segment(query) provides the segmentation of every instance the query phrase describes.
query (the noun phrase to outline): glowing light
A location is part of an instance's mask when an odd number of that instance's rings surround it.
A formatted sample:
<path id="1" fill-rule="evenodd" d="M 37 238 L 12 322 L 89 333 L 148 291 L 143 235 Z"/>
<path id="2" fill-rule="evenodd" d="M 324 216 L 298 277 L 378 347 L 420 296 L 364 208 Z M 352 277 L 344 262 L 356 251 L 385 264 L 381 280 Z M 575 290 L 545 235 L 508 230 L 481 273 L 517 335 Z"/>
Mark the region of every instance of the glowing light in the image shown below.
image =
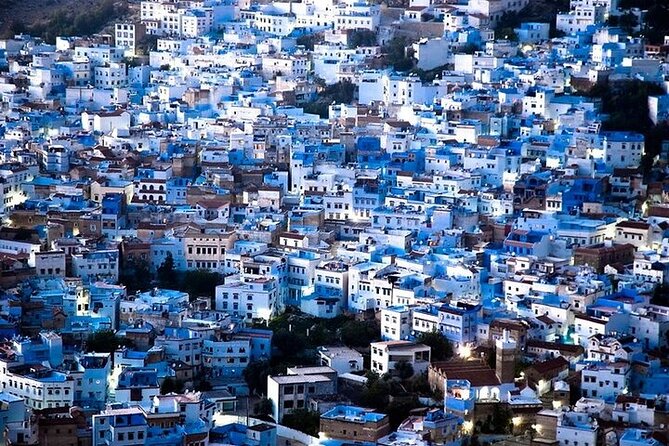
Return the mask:
<path id="1" fill-rule="evenodd" d="M 522 420 L 522 418 L 518 416 L 512 418 L 512 422 L 513 426 L 519 426 L 521 424 Z"/>
<path id="2" fill-rule="evenodd" d="M 471 357 L 472 352 L 470 347 L 462 345 L 462 346 L 459 347 L 458 352 L 459 356 L 465 359 L 467 359 Z"/>
<path id="3" fill-rule="evenodd" d="M 472 421 L 465 421 L 462 426 L 464 432 L 467 433 L 471 433 L 473 430 L 473 426 L 474 426 Z"/>

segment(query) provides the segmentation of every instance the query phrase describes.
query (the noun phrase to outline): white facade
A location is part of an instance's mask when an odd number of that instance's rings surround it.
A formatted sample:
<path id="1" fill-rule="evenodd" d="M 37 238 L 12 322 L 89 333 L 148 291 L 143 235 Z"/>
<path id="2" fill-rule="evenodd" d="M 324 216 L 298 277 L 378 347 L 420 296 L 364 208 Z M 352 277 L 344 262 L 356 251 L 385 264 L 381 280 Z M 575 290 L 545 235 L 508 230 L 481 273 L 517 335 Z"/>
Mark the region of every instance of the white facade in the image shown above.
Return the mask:
<path id="1" fill-rule="evenodd" d="M 581 389 L 583 397 L 598 398 L 609 400 L 613 400 L 619 395 L 627 392 L 629 383 L 630 367 L 628 363 L 622 362 L 616 362 L 605 364 L 596 364 L 588 366 L 582 370 L 581 381 Z"/>
<path id="2" fill-rule="evenodd" d="M 381 309 L 381 338 L 386 341 L 395 340 L 407 340 L 411 334 L 413 320 L 411 307 L 405 306 L 397 306 L 395 307 L 389 307 Z"/>
<path id="3" fill-rule="evenodd" d="M 234 317 L 245 319 L 262 319 L 267 320 L 278 311 L 278 297 L 277 282 L 275 278 L 253 277 L 239 277 L 236 279 L 226 279 L 226 283 L 216 287 L 215 308 L 220 311 L 225 311 L 229 313 Z"/>
<path id="4" fill-rule="evenodd" d="M 108 281 L 114 283 L 118 282 L 119 272 L 119 252 L 116 250 L 100 250 L 98 251 L 88 251 L 72 255 L 72 272 L 75 277 L 79 277 L 86 283 L 94 282 L 100 280 Z"/>
<path id="5" fill-rule="evenodd" d="M 377 374 L 382 375 L 393 372 L 397 363 L 401 361 L 405 361 L 413 367 L 414 374 L 426 371 L 430 361 L 430 347 L 408 341 L 386 341 L 384 342 L 376 342 L 370 344 L 371 350 L 371 370 Z"/>
<path id="6" fill-rule="evenodd" d="M 358 352 L 350 348 L 344 347 L 319 347 L 318 352 L 321 365 L 329 367 L 333 369 L 340 375 L 347 373 L 360 371 L 363 370 L 363 356 Z"/>

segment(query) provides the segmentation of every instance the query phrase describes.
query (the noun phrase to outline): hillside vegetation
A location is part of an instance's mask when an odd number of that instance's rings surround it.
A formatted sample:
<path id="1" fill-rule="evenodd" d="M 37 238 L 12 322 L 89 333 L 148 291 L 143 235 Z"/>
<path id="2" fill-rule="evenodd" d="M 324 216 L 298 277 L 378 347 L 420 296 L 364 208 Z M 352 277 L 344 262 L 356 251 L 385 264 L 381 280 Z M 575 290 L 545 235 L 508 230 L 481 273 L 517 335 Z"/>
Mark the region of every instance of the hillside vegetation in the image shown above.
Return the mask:
<path id="1" fill-rule="evenodd" d="M 127 0 L 1 0 L 0 5 L 0 34 L 4 37 L 10 37 L 16 34 L 25 33 L 44 38 L 47 42 L 54 43 L 57 36 L 82 35 L 88 35 L 101 31 L 105 26 L 127 14 L 128 10 Z"/>

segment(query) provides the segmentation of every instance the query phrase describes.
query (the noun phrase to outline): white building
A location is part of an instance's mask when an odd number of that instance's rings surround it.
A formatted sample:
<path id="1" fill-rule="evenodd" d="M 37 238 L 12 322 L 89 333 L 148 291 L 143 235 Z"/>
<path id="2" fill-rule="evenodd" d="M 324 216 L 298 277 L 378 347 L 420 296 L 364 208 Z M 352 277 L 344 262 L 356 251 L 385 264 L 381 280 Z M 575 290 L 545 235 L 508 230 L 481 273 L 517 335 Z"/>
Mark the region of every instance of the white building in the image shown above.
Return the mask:
<path id="1" fill-rule="evenodd" d="M 278 286 L 276 278 L 245 276 L 233 276 L 226 279 L 225 283 L 216 287 L 215 302 L 215 309 L 227 312 L 236 318 L 249 319 L 258 319 L 269 320 L 278 310 Z"/>
<path id="2" fill-rule="evenodd" d="M 219 341 L 213 340 L 204 340 L 202 344 L 202 362 L 204 371 L 209 377 L 218 378 L 241 377 L 243 371 L 250 361 L 251 353 L 251 344 L 249 339 L 232 339 Z"/>
<path id="3" fill-rule="evenodd" d="M 262 74 L 264 79 L 269 80 L 279 76 L 291 79 L 307 77 L 310 67 L 310 63 L 309 58 L 305 55 L 267 55 L 262 58 Z"/>
<path id="4" fill-rule="evenodd" d="M 619 168 L 634 168 L 638 167 L 645 152 L 645 145 L 644 136 L 638 133 L 624 132 L 608 132 L 601 135 L 600 145 L 603 152 L 604 161 L 608 169 Z"/>
<path id="5" fill-rule="evenodd" d="M 530 0 L 469 0 L 467 10 L 471 14 L 481 14 L 488 17 L 490 22 L 490 26 L 494 26 L 500 20 L 505 13 L 519 11 L 529 4 Z"/>
<path id="6" fill-rule="evenodd" d="M 112 63 L 103 65 L 94 67 L 94 86 L 97 88 L 106 89 L 121 88 L 127 86 L 127 66 L 123 63 Z"/>
<path id="7" fill-rule="evenodd" d="M 3 391 L 24 399 L 27 407 L 38 410 L 61 407 L 70 407 L 74 404 L 75 388 L 75 382 L 71 377 L 64 373 L 49 369 L 35 370 L 27 366 L 9 371 L 3 360 L 0 376 L 4 385 Z"/>
<path id="8" fill-rule="evenodd" d="M 83 131 L 92 131 L 104 133 L 110 133 L 116 129 L 129 129 L 131 121 L 131 116 L 129 112 L 123 109 L 119 109 L 111 112 L 89 112 L 87 111 L 82 113 L 81 118 Z"/>
<path id="9" fill-rule="evenodd" d="M 629 376 L 631 371 L 629 363 L 619 361 L 610 363 L 598 363 L 589 365 L 582 369 L 581 374 L 581 392 L 584 397 L 599 398 L 609 401 L 614 400 L 618 395 L 628 392 Z"/>
<path id="10" fill-rule="evenodd" d="M 58 277 L 65 277 L 66 267 L 66 257 L 64 251 L 57 251 L 35 252 L 35 268 L 37 276 Z"/>
<path id="11" fill-rule="evenodd" d="M 321 365 L 329 367 L 333 369 L 340 375 L 347 373 L 359 371 L 363 370 L 363 356 L 358 352 L 350 348 L 344 347 L 328 347 L 318 347 L 318 353 Z"/>
<path id="12" fill-rule="evenodd" d="M 370 344 L 371 350 L 371 370 L 380 375 L 393 372 L 397 363 L 401 361 L 405 361 L 413 367 L 414 374 L 425 372 L 429 365 L 431 348 L 427 346 L 408 341 L 383 341 L 381 342 L 375 342 Z"/>
<path id="13" fill-rule="evenodd" d="M 35 254 L 41 251 L 42 246 L 38 239 L 33 237 L 31 240 L 16 240 L 18 232 L 9 228 L 4 228 L 0 236 L 0 253 L 5 253 L 15 255 L 24 255 L 27 257 L 29 266 L 35 266 Z"/>
<path id="14" fill-rule="evenodd" d="M 146 26 L 141 23 L 135 23 L 126 22 L 122 23 L 116 23 L 114 32 L 115 44 L 118 48 L 125 48 L 128 54 L 134 56 L 138 48 L 139 43 L 146 36 Z"/>
<path id="15" fill-rule="evenodd" d="M 303 409 L 308 408 L 309 400 L 314 397 L 335 395 L 337 388 L 337 372 L 330 367 L 323 366 L 319 367 L 300 367 L 288 368 L 286 375 L 274 376 L 267 376 L 267 396 L 272 402 L 273 409 L 272 413 L 273 419 L 280 423 L 284 415 L 296 409 Z"/>
<path id="16" fill-rule="evenodd" d="M 393 307 L 381 308 L 381 336 L 384 341 L 392 341 L 407 340 L 411 334 L 412 330 L 412 322 L 413 320 L 411 307 L 407 306 L 391 306 Z"/>
<path id="17" fill-rule="evenodd" d="M 86 251 L 72 255 L 72 272 L 75 277 L 80 277 L 86 284 L 100 280 L 114 283 L 118 282 L 119 272 L 119 252 L 116 250 L 99 250 L 95 251 Z"/>
<path id="18" fill-rule="evenodd" d="M 597 446 L 597 438 L 598 428 L 596 424 L 592 422 L 592 418 L 590 414 L 586 412 L 564 412 L 559 415 L 556 435 L 556 439 L 560 446 Z"/>

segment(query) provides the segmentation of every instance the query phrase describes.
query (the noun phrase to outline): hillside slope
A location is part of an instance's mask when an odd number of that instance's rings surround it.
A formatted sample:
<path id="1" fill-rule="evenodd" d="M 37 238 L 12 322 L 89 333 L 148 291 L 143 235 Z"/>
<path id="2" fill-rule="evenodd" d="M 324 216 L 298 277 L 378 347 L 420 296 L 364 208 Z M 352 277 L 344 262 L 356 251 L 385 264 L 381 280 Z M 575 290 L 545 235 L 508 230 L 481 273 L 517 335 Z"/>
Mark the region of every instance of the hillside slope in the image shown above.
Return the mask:
<path id="1" fill-rule="evenodd" d="M 127 0 L 0 0 L 0 36 L 9 37 L 16 33 L 27 32 L 53 42 L 57 35 L 83 35 L 98 32 L 110 23 L 126 14 L 128 10 Z"/>

